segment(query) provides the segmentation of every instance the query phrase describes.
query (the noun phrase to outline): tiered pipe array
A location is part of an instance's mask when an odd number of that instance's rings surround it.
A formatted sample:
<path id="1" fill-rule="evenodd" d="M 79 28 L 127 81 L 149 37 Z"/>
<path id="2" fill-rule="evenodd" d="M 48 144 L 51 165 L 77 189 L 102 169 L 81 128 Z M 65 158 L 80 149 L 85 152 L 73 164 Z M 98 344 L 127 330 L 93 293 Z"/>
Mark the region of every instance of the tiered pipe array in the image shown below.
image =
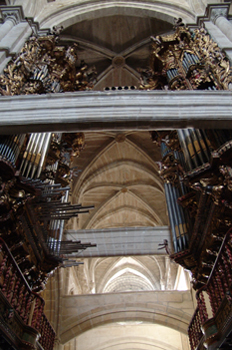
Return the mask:
<path id="1" fill-rule="evenodd" d="M 177 186 L 167 179 L 164 185 L 166 199 L 170 223 L 172 234 L 174 249 L 175 252 L 178 252 L 184 249 L 188 246 L 188 233 L 186 221 L 183 209 L 182 207 L 178 205 L 177 200 L 183 193 L 180 192 L 185 190 L 184 185 L 180 185 L 179 178 Z M 182 156 L 180 152 L 176 151 L 173 152 L 164 142 L 161 142 L 161 150 L 162 160 L 170 154 L 177 159 L 182 161 Z"/>
<path id="2" fill-rule="evenodd" d="M 188 73 L 190 67 L 194 66 L 199 64 L 199 60 L 198 56 L 188 52 L 185 52 L 184 55 L 182 62 L 182 65 L 184 69 L 186 74 Z"/>
<path id="3" fill-rule="evenodd" d="M 30 178 L 39 178 L 44 164 L 45 158 L 49 148 L 51 139 L 51 133 L 37 133 L 33 134 L 30 134 L 28 143 L 27 144 L 20 167 L 21 174 L 25 177 Z"/>
<path id="4" fill-rule="evenodd" d="M 184 250 L 188 245 L 188 234 L 186 222 L 184 215 L 183 209 L 179 206 L 177 202 L 177 198 L 180 197 L 179 189 L 174 186 L 170 183 L 166 183 L 164 184 L 166 200 L 167 204 L 169 217 L 171 228 L 174 248 L 175 252 L 178 252 Z"/>
<path id="5" fill-rule="evenodd" d="M 20 151 L 25 139 L 25 134 L 21 134 L 23 135 L 2 136 L 0 139 L 0 159 L 2 159 L 8 162 L 14 167 L 15 167 Z"/>
<path id="6" fill-rule="evenodd" d="M 83 245 L 79 242 L 74 242 L 67 244 L 65 253 L 60 251 L 61 249 L 65 250 L 65 244 L 62 243 L 62 238 L 64 223 L 64 221 L 84 213 L 89 213 L 89 209 L 93 209 L 93 206 L 82 206 L 81 204 L 73 205 L 69 202 L 67 202 L 70 188 L 68 187 L 62 187 L 58 184 L 51 184 L 42 182 L 38 180 L 25 179 L 23 183 L 33 185 L 34 188 L 41 190 L 41 195 L 39 196 L 32 202 L 26 206 L 28 214 L 30 217 L 31 208 L 33 208 L 33 212 L 37 214 L 35 218 L 31 217 L 30 220 L 36 228 L 36 219 L 43 223 L 43 230 L 44 242 L 46 242 L 50 253 L 59 256 L 59 254 L 69 254 L 80 249 L 85 249 L 90 246 L 93 246 L 89 243 Z M 67 249 L 68 245 L 70 249 Z"/>
<path id="7" fill-rule="evenodd" d="M 200 166 L 209 161 L 210 155 L 211 150 L 209 146 L 209 142 L 203 130 L 195 129 L 181 129 L 177 130 L 178 136 L 182 151 L 184 155 L 185 163 L 184 168 L 185 166 L 185 171 L 190 171 Z"/>

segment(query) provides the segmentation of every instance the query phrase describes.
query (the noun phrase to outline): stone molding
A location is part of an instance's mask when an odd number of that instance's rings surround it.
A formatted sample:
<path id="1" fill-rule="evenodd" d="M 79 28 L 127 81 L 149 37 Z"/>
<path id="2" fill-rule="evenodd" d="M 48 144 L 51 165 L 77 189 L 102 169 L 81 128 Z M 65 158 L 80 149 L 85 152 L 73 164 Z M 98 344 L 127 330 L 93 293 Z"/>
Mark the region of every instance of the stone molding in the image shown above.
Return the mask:
<path id="1" fill-rule="evenodd" d="M 26 18 L 24 15 L 23 9 L 22 6 L 6 6 L 2 5 L 4 6 L 0 6 L 0 12 L 2 16 L 3 23 L 7 20 L 9 19 L 12 20 L 14 25 L 16 25 L 22 22 L 28 22 L 28 23 L 33 30 L 35 35 L 36 34 L 39 32 L 39 23 L 34 21 L 34 19 L 30 17 Z"/>
<path id="2" fill-rule="evenodd" d="M 158 250 L 158 244 L 163 242 L 164 238 L 168 240 L 171 248 L 171 234 L 168 226 L 158 226 L 154 227 L 140 227 L 134 228 L 130 227 L 122 229 L 120 228 L 100 229 L 88 230 L 90 229 L 76 230 L 66 230 L 65 234 L 66 240 L 72 239 L 75 237 L 82 241 L 92 241 L 98 245 L 95 247 L 90 247 L 87 249 L 77 253 L 77 257 L 91 257 L 114 256 L 148 255 L 157 254 L 161 255 L 165 254 L 165 250 Z M 128 241 L 130 244 L 127 246 Z"/>
<path id="3" fill-rule="evenodd" d="M 0 10 L 2 17 L 4 21 L 4 22 L 10 19 L 11 20 L 13 21 L 14 25 L 16 25 L 21 22 L 24 18 L 24 14 L 21 6 L 1 6 Z"/>
<path id="4" fill-rule="evenodd" d="M 179 331 L 186 334 L 188 325 L 191 319 L 191 315 L 193 311 L 193 303 L 192 296 L 190 291 L 149 291 L 145 292 L 109 293 L 97 294 L 81 295 L 63 296 L 61 305 L 62 311 L 62 316 L 60 334 L 61 343 L 63 344 L 84 332 L 95 327 L 109 323 L 116 322 L 136 321 L 140 320 L 151 323 L 161 324 Z"/>
<path id="5" fill-rule="evenodd" d="M 193 127 L 198 128 L 232 128 L 232 111 L 231 107 L 232 91 L 179 91 L 175 92 L 171 91 L 136 91 L 118 92 L 97 92 L 93 91 L 39 95 L 11 96 L 2 96 L 0 99 L 0 134 L 9 133 L 39 132 L 52 131 L 73 131 L 122 130 L 150 130 L 166 128 L 174 129 L 179 128 Z"/>
<path id="6" fill-rule="evenodd" d="M 210 19 L 215 25 L 217 18 L 222 17 L 223 17 L 227 18 L 228 14 L 228 8 L 224 7 L 222 8 L 211 8 L 210 17 Z"/>
<path id="7" fill-rule="evenodd" d="M 209 4 L 206 8 L 205 15 L 203 16 L 198 16 L 195 23 L 188 24 L 188 27 L 195 29 L 200 26 L 204 25 L 204 22 L 212 21 L 215 25 L 215 20 L 216 22 L 217 18 L 222 16 L 226 18 L 228 18 L 229 14 L 230 3 L 225 3 L 223 4 Z"/>
<path id="8" fill-rule="evenodd" d="M 137 1 L 129 0 L 125 1 L 115 0 L 107 0 L 103 2 L 99 0 L 92 1 L 77 2 L 73 7 L 69 6 L 65 12 L 63 7 L 59 8 L 55 6 L 55 11 L 49 11 L 48 6 L 46 12 L 41 11 L 37 17 L 42 28 L 51 28 L 55 25 L 62 25 L 65 29 L 75 22 L 81 22 L 87 19 L 97 18 L 107 16 L 110 12 L 113 16 L 119 14 L 141 16 L 142 12 L 144 17 L 156 18 L 157 16 L 161 19 L 170 23 L 173 23 L 173 17 L 181 17 L 185 21 L 189 21 L 194 20 L 195 16 L 191 10 L 185 6 L 176 5 L 165 2 L 143 1 L 139 0 Z"/>

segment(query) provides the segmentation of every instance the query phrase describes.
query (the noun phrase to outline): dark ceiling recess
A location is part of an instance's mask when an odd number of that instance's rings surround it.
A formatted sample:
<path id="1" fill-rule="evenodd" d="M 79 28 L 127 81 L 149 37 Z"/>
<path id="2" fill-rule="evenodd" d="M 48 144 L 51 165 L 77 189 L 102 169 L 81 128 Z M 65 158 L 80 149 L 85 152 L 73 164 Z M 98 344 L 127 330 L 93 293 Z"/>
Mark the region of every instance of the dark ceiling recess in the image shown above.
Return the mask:
<path id="1" fill-rule="evenodd" d="M 128 86 L 139 86 L 139 81 L 140 75 L 138 68 L 146 69 L 149 65 L 149 61 L 151 46 L 150 36 L 155 36 L 173 31 L 173 24 L 165 21 L 154 18 L 120 15 L 113 15 L 80 22 L 73 25 L 65 29 L 62 33 L 61 40 L 68 43 L 76 41 L 79 45 L 79 59 L 85 61 L 89 67 L 95 65 L 98 75 L 94 90 L 103 90 L 107 87 Z"/>

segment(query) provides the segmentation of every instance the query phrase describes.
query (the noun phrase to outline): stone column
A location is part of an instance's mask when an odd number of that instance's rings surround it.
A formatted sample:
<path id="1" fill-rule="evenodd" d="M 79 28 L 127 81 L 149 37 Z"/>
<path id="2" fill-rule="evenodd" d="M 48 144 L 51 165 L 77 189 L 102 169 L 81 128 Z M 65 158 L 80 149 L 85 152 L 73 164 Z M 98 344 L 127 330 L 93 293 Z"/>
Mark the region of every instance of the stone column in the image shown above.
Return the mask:
<path id="1" fill-rule="evenodd" d="M 5 6 L 0 8 L 0 11 L 4 22 L 0 27 L 0 73 L 1 73 L 13 55 L 20 51 L 28 37 L 31 35 L 32 31 L 31 27 L 25 19 L 21 6 Z M 37 29 L 35 24 L 31 20 L 31 24 Z"/>
<path id="2" fill-rule="evenodd" d="M 13 16 L 9 16 L 11 17 L 7 17 L 5 22 L 4 22 L 0 28 L 0 40 L 2 40 L 6 35 L 13 27 L 15 24 L 16 26 L 16 18 Z"/>
<path id="3" fill-rule="evenodd" d="M 215 41 L 222 50 L 224 50 L 227 56 L 230 60 L 232 63 L 232 42 L 228 39 L 226 35 L 224 35 L 220 29 L 214 24 L 210 21 L 206 21 L 208 22 L 205 22 L 205 27 L 208 32 L 213 40 Z"/>
<path id="4" fill-rule="evenodd" d="M 221 31 L 232 43 L 232 23 L 230 23 L 226 17 L 227 17 L 228 13 L 228 6 L 224 7 L 215 7 L 211 8 L 210 19 Z"/>
<path id="5" fill-rule="evenodd" d="M 0 41 L 9 33 L 14 26 L 21 22 L 24 16 L 23 17 L 23 13 L 21 7 L 10 7 L 3 6 L 5 7 L 0 9 L 0 10 L 2 17 L 4 21 L 0 28 Z"/>
<path id="6" fill-rule="evenodd" d="M 63 350 L 63 345 L 61 343 L 59 338 L 57 337 L 56 336 L 54 346 L 54 350 Z"/>
<path id="7" fill-rule="evenodd" d="M 6 48 L 2 47 L 2 40 L 10 33 L 14 26 L 18 24 L 21 21 L 22 17 L 22 13 L 21 8 L 13 7 L 5 7 L 0 9 L 1 14 L 4 22 L 0 27 L 0 72 L 1 72 L 9 60 L 9 57 L 7 61 L 7 56 L 9 56 L 7 51 Z"/>
<path id="8" fill-rule="evenodd" d="M 226 54 L 232 63 L 232 24 L 227 18 L 229 12 L 230 4 L 228 3 L 224 3 L 222 4 L 209 4 L 206 9 L 205 15 L 198 17 L 196 24 L 190 24 L 188 25 L 190 29 L 195 30 L 203 25 L 211 37 Z"/>

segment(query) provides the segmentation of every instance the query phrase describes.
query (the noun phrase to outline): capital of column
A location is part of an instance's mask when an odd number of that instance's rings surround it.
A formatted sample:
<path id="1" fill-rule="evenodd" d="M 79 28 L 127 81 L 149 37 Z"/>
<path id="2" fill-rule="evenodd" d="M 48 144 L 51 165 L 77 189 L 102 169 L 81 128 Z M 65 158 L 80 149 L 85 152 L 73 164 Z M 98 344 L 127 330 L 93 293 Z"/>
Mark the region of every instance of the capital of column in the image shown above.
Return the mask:
<path id="1" fill-rule="evenodd" d="M 56 336 L 54 342 L 54 350 L 62 350 L 63 349 L 63 345 L 61 343 L 60 338 Z"/>
<path id="2" fill-rule="evenodd" d="M 1 14 L 4 21 L 5 23 L 7 20 L 11 20 L 12 21 L 14 25 L 16 25 L 21 22 L 24 18 L 24 16 L 22 8 L 17 6 L 2 6 L 0 9 Z"/>
<path id="3" fill-rule="evenodd" d="M 210 20 L 215 24 L 217 19 L 220 17 L 223 17 L 227 18 L 228 10 L 227 8 L 212 8 L 210 15 Z"/>
<path id="4" fill-rule="evenodd" d="M 57 336 L 56 335 L 54 342 L 55 345 L 60 345 L 61 343 L 60 338 Z"/>
<path id="5" fill-rule="evenodd" d="M 223 17 L 227 18 L 228 16 L 230 5 L 230 3 L 221 3 L 219 4 L 209 4 L 206 8 L 205 14 L 206 15 L 197 17 L 196 23 L 188 23 L 188 27 L 194 30 L 195 29 L 203 25 L 205 24 L 203 23 L 210 21 L 215 24 L 215 22 L 219 17 Z"/>

